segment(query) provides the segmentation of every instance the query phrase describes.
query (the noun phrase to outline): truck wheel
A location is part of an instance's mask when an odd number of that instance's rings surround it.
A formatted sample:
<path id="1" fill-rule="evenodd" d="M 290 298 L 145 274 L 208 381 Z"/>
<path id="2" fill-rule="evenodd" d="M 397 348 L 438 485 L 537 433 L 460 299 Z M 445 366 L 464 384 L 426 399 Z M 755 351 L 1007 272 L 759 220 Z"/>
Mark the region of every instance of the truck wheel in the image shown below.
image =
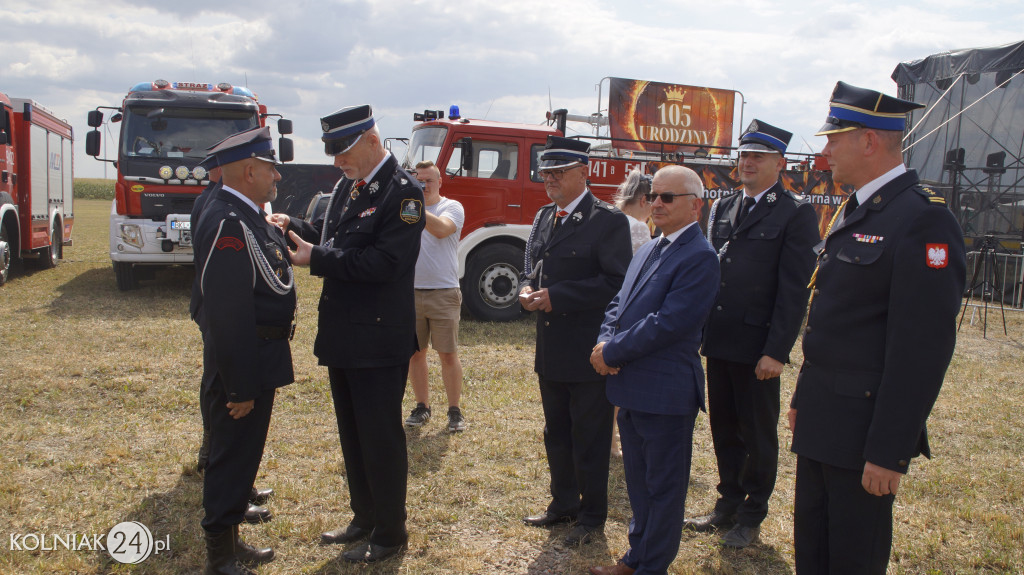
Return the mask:
<path id="1" fill-rule="evenodd" d="M 474 318 L 487 321 L 512 321 L 520 317 L 522 310 L 518 300 L 520 270 L 524 255 L 522 249 L 506 244 L 497 244 L 483 247 L 469 258 L 465 275 L 462 281 L 462 288 L 465 305 Z"/>
<path id="2" fill-rule="evenodd" d="M 129 291 L 138 288 L 138 282 L 133 264 L 126 262 L 113 262 L 113 265 L 118 289 L 122 291 Z"/>
<path id="3" fill-rule="evenodd" d="M 62 254 L 62 237 L 60 224 L 59 220 L 54 223 L 50 238 L 50 245 L 43 249 L 39 257 L 35 262 L 38 267 L 42 269 L 50 269 L 55 267 Z"/>
<path id="4" fill-rule="evenodd" d="M 10 245 L 8 242 L 7 230 L 0 224 L 0 285 L 3 285 L 8 280 L 10 271 L 11 261 Z"/>

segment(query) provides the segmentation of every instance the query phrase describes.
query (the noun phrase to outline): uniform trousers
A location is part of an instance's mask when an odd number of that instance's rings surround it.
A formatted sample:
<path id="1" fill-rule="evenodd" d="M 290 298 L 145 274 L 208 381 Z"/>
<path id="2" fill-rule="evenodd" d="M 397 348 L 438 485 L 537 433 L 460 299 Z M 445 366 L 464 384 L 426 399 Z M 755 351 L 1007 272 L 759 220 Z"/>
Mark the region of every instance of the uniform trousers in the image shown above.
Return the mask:
<path id="1" fill-rule="evenodd" d="M 759 381 L 754 372 L 756 365 L 728 361 L 709 357 L 707 363 L 709 419 L 720 478 L 717 488 L 720 495 L 715 507 L 717 511 L 730 515 L 737 514 L 737 523 L 751 527 L 759 526 L 767 515 L 769 499 L 773 491 L 777 475 L 779 445 L 777 428 L 780 415 L 780 377 Z"/>
<path id="2" fill-rule="evenodd" d="M 634 575 L 665 574 L 678 552 L 682 530 L 692 457 L 692 440 L 697 411 L 687 415 L 665 415 L 620 408 L 617 419 L 622 447 L 624 472 L 632 514 L 628 533 L 630 548 L 621 561 L 636 571 Z"/>
<path id="3" fill-rule="evenodd" d="M 406 543 L 408 536 L 406 528 L 406 503 L 408 464 L 406 438 L 403 424 L 402 403 L 408 371 L 408 362 L 403 365 L 371 368 L 332 368 L 328 369 L 353 514 L 352 525 L 371 530 L 369 542 L 382 546 L 394 546 Z"/>
<path id="4" fill-rule="evenodd" d="M 795 491 L 794 539 L 795 555 L 795 571 L 799 575 L 885 575 L 891 550 L 892 534 L 892 511 L 895 495 L 876 496 L 868 493 L 861 485 L 863 470 L 850 470 L 829 465 L 798 455 Z"/>
<path id="5" fill-rule="evenodd" d="M 255 398 L 253 409 L 245 416 L 237 420 L 232 418 L 226 405 L 229 401 L 222 381 L 219 376 L 215 375 L 204 382 L 202 407 L 205 411 L 204 418 L 210 425 L 210 455 L 204 475 L 203 494 L 204 518 L 201 523 L 205 530 L 212 533 L 222 532 L 242 522 L 261 461 L 269 427 L 276 389 L 263 390 L 262 394 Z"/>
<path id="6" fill-rule="evenodd" d="M 594 527 L 604 524 L 608 511 L 608 482 L 613 412 L 613 407 L 607 398 L 604 379 L 587 382 L 556 382 L 539 378 L 540 388 L 545 421 L 544 440 L 551 478 L 550 488 L 552 499 L 547 511 L 559 516 L 576 516 L 579 524 Z"/>

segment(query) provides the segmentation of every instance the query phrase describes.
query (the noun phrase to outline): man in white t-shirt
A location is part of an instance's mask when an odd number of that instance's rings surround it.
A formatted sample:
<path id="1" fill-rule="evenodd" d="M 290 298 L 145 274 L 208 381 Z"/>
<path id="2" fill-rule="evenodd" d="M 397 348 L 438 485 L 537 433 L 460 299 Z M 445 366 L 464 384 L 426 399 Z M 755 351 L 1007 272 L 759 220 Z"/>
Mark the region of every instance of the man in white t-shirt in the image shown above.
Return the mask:
<path id="1" fill-rule="evenodd" d="M 415 289 L 416 325 L 419 350 L 410 359 L 409 376 L 417 404 L 405 422 L 405 426 L 420 427 L 431 418 L 427 357 L 428 342 L 437 351 L 441 364 L 441 373 L 448 400 L 448 432 L 464 431 L 467 425 L 460 408 L 460 399 L 462 387 L 462 368 L 457 352 L 459 323 L 462 298 L 458 277 L 457 247 L 464 221 L 464 209 L 460 202 L 440 196 L 441 179 L 439 170 L 430 160 L 416 164 L 416 177 L 423 185 L 426 225 L 422 234 L 420 250 L 415 273 Z"/>

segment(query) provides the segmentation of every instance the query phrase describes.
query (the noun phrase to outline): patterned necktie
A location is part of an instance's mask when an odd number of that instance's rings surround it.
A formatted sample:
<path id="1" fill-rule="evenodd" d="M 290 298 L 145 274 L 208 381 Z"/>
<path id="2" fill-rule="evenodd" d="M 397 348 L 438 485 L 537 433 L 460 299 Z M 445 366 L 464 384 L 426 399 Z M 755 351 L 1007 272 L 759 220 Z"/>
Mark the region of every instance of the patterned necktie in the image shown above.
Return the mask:
<path id="1" fill-rule="evenodd" d="M 637 282 L 639 282 L 655 264 L 659 261 L 662 250 L 670 243 L 668 239 L 663 237 L 658 240 L 658 242 L 644 263 L 637 277 Z"/>
<path id="2" fill-rule="evenodd" d="M 749 196 L 745 196 L 742 203 L 738 215 L 737 213 L 736 223 L 733 229 L 738 228 L 755 203 L 755 199 Z"/>

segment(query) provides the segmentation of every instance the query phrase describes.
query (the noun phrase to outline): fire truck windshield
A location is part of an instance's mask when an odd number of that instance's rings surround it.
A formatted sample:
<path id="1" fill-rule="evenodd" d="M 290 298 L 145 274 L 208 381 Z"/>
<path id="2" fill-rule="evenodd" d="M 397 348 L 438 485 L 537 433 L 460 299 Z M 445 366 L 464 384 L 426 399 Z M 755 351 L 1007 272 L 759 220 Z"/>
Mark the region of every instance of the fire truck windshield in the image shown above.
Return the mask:
<path id="1" fill-rule="evenodd" d="M 136 158 L 188 158 L 198 160 L 204 158 L 209 147 L 230 135 L 259 126 L 257 113 L 250 110 L 230 110 L 218 109 L 133 107 L 126 112 L 122 131 L 122 152 L 124 156 Z"/>
<path id="2" fill-rule="evenodd" d="M 408 170 L 414 168 L 419 161 L 430 161 L 436 164 L 446 137 L 447 128 L 442 126 L 432 126 L 414 129 L 406 157 L 403 163 L 403 167 Z"/>

